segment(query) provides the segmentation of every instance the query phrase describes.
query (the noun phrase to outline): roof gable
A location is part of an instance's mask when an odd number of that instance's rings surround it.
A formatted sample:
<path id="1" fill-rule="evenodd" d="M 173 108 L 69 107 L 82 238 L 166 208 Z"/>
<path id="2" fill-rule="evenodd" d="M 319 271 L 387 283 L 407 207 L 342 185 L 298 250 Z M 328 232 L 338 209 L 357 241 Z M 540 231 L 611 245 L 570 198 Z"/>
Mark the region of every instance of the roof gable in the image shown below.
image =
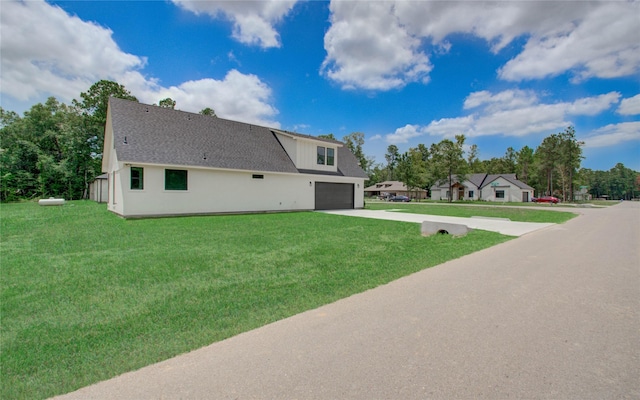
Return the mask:
<path id="1" fill-rule="evenodd" d="M 516 174 L 496 174 L 476 173 L 468 176 L 466 181 L 474 185 L 476 188 L 481 189 L 492 183 L 497 179 L 502 178 L 521 189 L 528 190 L 534 190 L 529 185 L 517 179 Z M 432 190 L 436 190 L 448 188 L 448 180 L 437 182 L 432 188 Z M 460 182 L 454 174 L 452 177 L 452 183 Z"/>
<path id="2" fill-rule="evenodd" d="M 516 174 L 495 174 L 493 175 L 488 175 L 483 184 L 482 187 L 485 187 L 500 178 L 505 179 L 505 180 L 521 189 L 528 190 L 533 190 L 533 188 L 521 181 L 517 179 Z"/>

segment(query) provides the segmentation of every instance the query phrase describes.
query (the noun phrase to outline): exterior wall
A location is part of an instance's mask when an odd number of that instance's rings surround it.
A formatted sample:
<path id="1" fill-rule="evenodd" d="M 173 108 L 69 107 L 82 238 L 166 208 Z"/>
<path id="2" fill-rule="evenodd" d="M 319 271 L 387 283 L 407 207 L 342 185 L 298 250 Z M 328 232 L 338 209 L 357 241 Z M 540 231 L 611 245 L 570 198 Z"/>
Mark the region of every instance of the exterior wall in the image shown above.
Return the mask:
<path id="1" fill-rule="evenodd" d="M 94 201 L 101 203 L 105 203 L 108 202 L 108 179 L 97 179 L 90 184 L 89 193 L 89 198 Z"/>
<path id="2" fill-rule="evenodd" d="M 288 136 L 276 133 L 276 136 L 278 140 L 296 166 L 298 166 L 298 161 L 297 159 L 298 155 L 297 148 L 298 144 L 296 140 Z"/>
<path id="3" fill-rule="evenodd" d="M 122 215 L 124 202 L 121 172 L 124 165 L 118 162 L 115 151 L 112 151 L 108 160 L 106 161 L 108 174 L 108 210 L 112 211 L 118 214 Z M 129 176 L 127 174 L 127 185 L 130 184 L 128 180 Z"/>
<path id="4" fill-rule="evenodd" d="M 453 194 L 452 201 L 461 200 L 478 200 L 480 195 L 480 191 L 476 187 L 476 186 L 469 181 L 463 181 L 464 193 L 463 198 L 459 198 L 459 187 L 453 187 Z M 448 184 L 444 187 L 440 187 L 432 188 L 431 195 L 431 200 L 447 200 L 448 198 L 447 193 L 449 189 Z M 469 195 L 469 191 L 473 191 L 472 196 Z"/>
<path id="5" fill-rule="evenodd" d="M 297 168 L 308 170 L 316 170 L 326 172 L 337 172 L 338 158 L 338 152 L 337 145 L 327 142 L 319 141 L 297 137 L 294 138 L 280 133 L 276 133 L 277 138 Z M 334 148 L 334 165 L 332 166 L 317 164 L 317 147 Z"/>
<path id="6" fill-rule="evenodd" d="M 354 183 L 354 206 L 361 209 L 364 205 L 364 179 L 300 174 L 280 174 L 259 172 L 203 169 L 179 167 L 167 167 L 174 169 L 186 169 L 188 173 L 188 191 L 164 190 L 164 182 L 165 166 L 128 164 L 122 166 L 116 173 L 116 201 L 120 201 L 118 197 L 118 192 L 124 196 L 124 208 L 117 203 L 108 209 L 126 217 L 164 215 L 259 212 L 274 211 L 313 210 L 315 205 L 315 182 Z M 130 166 L 144 167 L 144 190 L 130 190 Z M 263 179 L 252 179 L 253 174 L 263 175 Z"/>
<path id="7" fill-rule="evenodd" d="M 533 196 L 533 190 L 522 189 L 501 177 L 486 185 L 481 190 L 469 181 L 464 181 L 464 200 L 476 200 L 502 202 L 522 202 L 524 192 L 529 192 L 529 202 Z M 432 187 L 431 196 L 431 200 L 447 200 L 448 185 L 444 187 Z M 496 191 L 500 190 L 504 191 L 506 197 L 502 198 L 496 198 Z M 458 200 L 458 190 L 455 186 L 453 189 L 453 201 Z M 473 196 L 469 196 L 469 191 L 473 191 Z"/>
<path id="8" fill-rule="evenodd" d="M 338 156 L 337 146 L 331 144 L 326 142 L 314 141 L 298 140 L 297 152 L 296 167 L 300 169 L 314 170 L 330 172 L 337 172 Z M 321 165 L 317 164 L 317 146 L 321 146 L 334 149 L 334 166 Z"/>
<path id="9" fill-rule="evenodd" d="M 482 188 L 482 195 L 481 199 L 486 201 L 507 202 L 522 202 L 523 192 L 529 192 L 529 200 L 533 195 L 533 191 L 522 189 L 506 180 L 502 178 L 498 178 Z M 504 191 L 504 198 L 496 198 L 496 192 L 500 190 Z"/>

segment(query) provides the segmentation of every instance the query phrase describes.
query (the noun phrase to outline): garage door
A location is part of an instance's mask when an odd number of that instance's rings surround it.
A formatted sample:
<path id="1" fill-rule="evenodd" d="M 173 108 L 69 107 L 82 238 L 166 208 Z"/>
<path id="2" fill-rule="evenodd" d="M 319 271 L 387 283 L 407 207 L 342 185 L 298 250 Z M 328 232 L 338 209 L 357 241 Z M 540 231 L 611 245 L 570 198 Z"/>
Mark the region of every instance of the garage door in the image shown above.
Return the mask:
<path id="1" fill-rule="evenodd" d="M 318 210 L 343 209 L 354 209 L 354 184 L 336 183 L 316 182 L 315 187 L 315 209 Z"/>

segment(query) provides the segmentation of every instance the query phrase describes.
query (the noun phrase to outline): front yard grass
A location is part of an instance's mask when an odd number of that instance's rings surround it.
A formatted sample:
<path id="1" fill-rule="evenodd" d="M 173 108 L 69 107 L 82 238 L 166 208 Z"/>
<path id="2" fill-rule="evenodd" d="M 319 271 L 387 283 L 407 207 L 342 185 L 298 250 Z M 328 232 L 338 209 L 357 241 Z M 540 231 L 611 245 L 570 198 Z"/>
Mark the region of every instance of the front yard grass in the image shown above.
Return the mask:
<path id="1" fill-rule="evenodd" d="M 577 214 L 571 212 L 553 211 L 542 210 L 511 207 L 501 207 L 497 205 L 489 206 L 480 205 L 476 206 L 465 205 L 461 206 L 456 204 L 447 205 L 430 203 L 410 203 L 376 202 L 367 202 L 366 208 L 374 210 L 395 210 L 400 212 L 469 218 L 474 216 L 483 217 L 507 218 L 512 221 L 525 222 L 556 223 L 563 223 L 575 217 Z"/>
<path id="2" fill-rule="evenodd" d="M 485 231 L 474 231 L 462 238 L 439 235 L 423 238 L 417 224 L 347 217 L 311 212 L 124 220 L 106 211 L 106 205 L 80 200 L 61 207 L 41 207 L 34 203 L 4 204 L 0 206 L 0 318 L 0 360 L 2 379 L 0 399 L 43 398 L 67 392 L 168 358 L 383 284 L 412 273 L 511 239 L 507 236 Z"/>

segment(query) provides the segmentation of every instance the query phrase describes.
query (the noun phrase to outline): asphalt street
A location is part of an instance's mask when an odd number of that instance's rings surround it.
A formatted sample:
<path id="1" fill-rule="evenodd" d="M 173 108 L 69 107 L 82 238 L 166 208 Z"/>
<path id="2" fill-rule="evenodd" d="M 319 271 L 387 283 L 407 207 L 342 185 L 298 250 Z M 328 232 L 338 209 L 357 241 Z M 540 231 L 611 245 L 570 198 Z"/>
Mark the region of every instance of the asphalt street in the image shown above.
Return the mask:
<path id="1" fill-rule="evenodd" d="M 575 210 L 582 214 L 564 224 L 536 230 L 506 243 L 430 268 L 382 286 L 150 366 L 59 397 L 67 399 L 439 399 L 640 399 L 640 203 L 624 202 L 608 208 Z"/>

